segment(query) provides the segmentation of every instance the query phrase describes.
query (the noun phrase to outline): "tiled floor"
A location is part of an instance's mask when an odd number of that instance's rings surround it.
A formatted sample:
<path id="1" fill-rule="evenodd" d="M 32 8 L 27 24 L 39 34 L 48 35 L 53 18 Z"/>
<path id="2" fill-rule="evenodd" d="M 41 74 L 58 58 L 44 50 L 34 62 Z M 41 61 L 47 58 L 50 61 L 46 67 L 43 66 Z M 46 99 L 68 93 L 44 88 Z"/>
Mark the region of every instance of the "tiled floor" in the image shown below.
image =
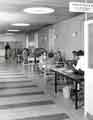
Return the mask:
<path id="1" fill-rule="evenodd" d="M 0 107 L 0 119 L 5 120 L 15 120 L 21 118 L 29 117 L 33 117 L 37 116 L 54 114 L 61 113 L 68 113 L 66 114 L 70 117 L 69 120 L 87 120 L 84 118 L 83 111 L 84 113 L 83 109 L 75 110 L 74 106 L 72 101 L 68 99 L 64 99 L 62 93 L 55 96 L 53 93 L 53 95 L 49 95 L 49 94 L 45 88 L 47 88 L 45 79 L 43 77 L 41 73 L 41 75 L 35 72 L 35 73 L 33 72 L 31 68 L 27 66 L 17 65 L 1 64 L 0 67 Z"/>

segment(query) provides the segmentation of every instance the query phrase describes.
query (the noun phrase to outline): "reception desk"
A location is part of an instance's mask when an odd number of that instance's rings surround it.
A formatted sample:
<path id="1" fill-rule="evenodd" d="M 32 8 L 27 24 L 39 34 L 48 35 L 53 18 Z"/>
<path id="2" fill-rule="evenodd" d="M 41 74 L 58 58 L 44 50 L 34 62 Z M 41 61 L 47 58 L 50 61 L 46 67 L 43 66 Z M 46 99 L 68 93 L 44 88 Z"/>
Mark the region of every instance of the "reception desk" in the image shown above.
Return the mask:
<path id="1" fill-rule="evenodd" d="M 55 72 L 55 93 L 57 93 L 57 80 L 59 75 L 63 75 L 62 76 L 70 79 L 67 80 L 71 80 L 74 84 L 74 89 L 73 87 L 75 94 L 75 109 L 78 109 L 78 104 L 79 98 L 78 94 L 80 91 L 80 86 L 83 81 L 84 83 L 84 75 L 81 75 L 73 73 L 73 72 L 74 71 L 63 68 L 50 67 L 50 70 L 54 72 Z"/>

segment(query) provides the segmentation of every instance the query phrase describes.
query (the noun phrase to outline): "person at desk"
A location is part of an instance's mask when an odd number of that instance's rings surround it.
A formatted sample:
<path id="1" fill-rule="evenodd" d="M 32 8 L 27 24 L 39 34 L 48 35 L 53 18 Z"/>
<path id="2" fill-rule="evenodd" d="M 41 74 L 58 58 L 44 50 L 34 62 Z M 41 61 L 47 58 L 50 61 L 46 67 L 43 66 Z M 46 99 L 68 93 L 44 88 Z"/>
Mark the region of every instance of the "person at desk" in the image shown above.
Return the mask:
<path id="1" fill-rule="evenodd" d="M 62 66 L 63 64 L 63 60 L 64 62 L 63 57 L 61 51 L 58 50 L 54 55 L 55 64 L 58 66 Z"/>
<path id="2" fill-rule="evenodd" d="M 47 64 L 49 64 L 53 65 L 55 62 L 54 57 L 54 53 L 53 52 L 49 52 L 48 55 Z"/>
<path id="3" fill-rule="evenodd" d="M 63 61 L 61 51 L 57 51 L 58 62 L 62 62 Z"/>
<path id="4" fill-rule="evenodd" d="M 74 50 L 75 51 L 72 51 L 73 56 L 73 60 L 72 65 L 73 63 L 76 67 L 77 63 L 78 59 L 79 60 L 78 52 Z"/>
<path id="5" fill-rule="evenodd" d="M 76 73 L 80 74 L 84 74 L 85 66 L 84 62 L 85 64 L 84 59 L 84 51 L 80 50 L 79 50 L 77 54 L 78 54 L 79 58 L 79 59 L 76 66 L 74 64 L 73 66 L 75 74 Z"/>

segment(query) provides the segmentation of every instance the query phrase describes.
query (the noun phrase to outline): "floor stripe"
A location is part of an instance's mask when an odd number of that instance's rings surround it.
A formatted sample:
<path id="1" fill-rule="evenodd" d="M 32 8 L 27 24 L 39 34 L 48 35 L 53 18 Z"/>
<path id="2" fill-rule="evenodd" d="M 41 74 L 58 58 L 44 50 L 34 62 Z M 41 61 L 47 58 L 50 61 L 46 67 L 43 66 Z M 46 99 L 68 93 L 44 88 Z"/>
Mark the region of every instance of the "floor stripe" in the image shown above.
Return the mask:
<path id="1" fill-rule="evenodd" d="M 12 78 L 10 79 L 19 78 L 24 78 L 25 76 L 26 75 L 22 76 L 0 76 L 0 79 L 2 79 L 9 78 L 7 79 Z"/>
<path id="2" fill-rule="evenodd" d="M 15 78 L 16 77 L 13 78 L 0 78 L 0 83 L 3 82 L 14 82 L 18 81 L 16 82 L 21 81 L 27 81 L 25 80 L 29 81 L 27 80 L 31 81 L 33 80 L 27 77 L 21 77 L 17 78 L 19 77 Z"/>
<path id="3" fill-rule="evenodd" d="M 33 102 L 40 101 L 53 100 L 50 96 L 42 95 L 30 95 L 26 96 L 18 96 L 12 97 L 0 98 L 0 105 L 14 104 L 21 103 Z"/>
<path id="4" fill-rule="evenodd" d="M 2 84 L 16 84 L 25 83 L 29 83 L 33 81 L 31 80 L 23 80 L 17 81 L 11 80 L 13 81 L 7 81 L 3 82 L 5 81 L 0 82 L 0 86 Z"/>
<path id="5" fill-rule="evenodd" d="M 62 113 L 58 114 L 53 114 L 55 115 L 51 114 L 53 115 L 48 115 L 36 117 L 25 118 L 21 119 L 14 119 L 17 120 L 68 120 L 66 119 L 70 120 L 68 115 L 65 113 Z"/>
<path id="6" fill-rule="evenodd" d="M 32 102 L 28 103 L 30 102 L 25 103 L 11 104 L 4 105 L 0 105 L 0 109 L 7 109 L 20 108 L 28 107 L 35 106 L 47 105 L 51 104 L 55 104 L 52 100 L 49 100 L 45 101 L 40 101 Z"/>
<path id="7" fill-rule="evenodd" d="M 13 72 L 6 72 L 8 73 L 4 72 L 0 72 L 0 75 L 24 75 L 24 73 L 23 73 L 17 72 L 19 73 Z"/>
<path id="8" fill-rule="evenodd" d="M 12 86 L 6 87 L 8 86 L 4 87 L 2 87 L 4 86 L 0 87 L 0 90 L 7 89 L 14 89 L 21 88 L 19 89 L 24 88 L 28 88 L 35 87 L 39 87 L 36 85 L 23 85 L 19 86 Z"/>
<path id="9" fill-rule="evenodd" d="M 0 82 L 0 87 L 1 89 L 7 87 L 7 88 L 12 87 L 16 87 L 20 86 L 18 87 L 23 86 L 34 86 L 32 85 L 39 86 L 34 84 L 36 83 L 32 83 L 31 79 L 30 81 L 25 82 L 27 81 L 14 81 L 4 82 Z"/>
<path id="10" fill-rule="evenodd" d="M 24 87 L 25 88 L 16 88 L 18 89 L 15 88 L 11 90 L 12 89 L 1 89 L 0 91 L 0 95 L 9 94 L 13 94 L 22 93 L 26 93 L 37 92 L 41 91 L 41 88 L 39 87 L 34 87 L 36 88 L 32 87 L 28 88 Z"/>
<path id="11" fill-rule="evenodd" d="M 4 94 L 0 95 L 0 97 L 11 97 L 18 96 L 22 96 L 35 95 L 40 95 L 45 94 L 44 91 L 38 91 L 40 92 L 35 92 L 25 93 L 21 93 L 9 94 Z"/>
<path id="12" fill-rule="evenodd" d="M 63 109 L 62 111 L 59 109 L 60 108 L 55 105 L 57 104 L 51 104 L 47 105 L 35 106 L 20 108 L 10 109 L 1 109 L 0 111 L 1 115 L 0 113 L 0 118 L 2 118 L 2 120 L 12 120 L 25 118 L 29 118 L 43 116 L 48 115 L 52 115 L 56 114 L 54 115 L 61 113 L 65 113 L 65 112 Z"/>

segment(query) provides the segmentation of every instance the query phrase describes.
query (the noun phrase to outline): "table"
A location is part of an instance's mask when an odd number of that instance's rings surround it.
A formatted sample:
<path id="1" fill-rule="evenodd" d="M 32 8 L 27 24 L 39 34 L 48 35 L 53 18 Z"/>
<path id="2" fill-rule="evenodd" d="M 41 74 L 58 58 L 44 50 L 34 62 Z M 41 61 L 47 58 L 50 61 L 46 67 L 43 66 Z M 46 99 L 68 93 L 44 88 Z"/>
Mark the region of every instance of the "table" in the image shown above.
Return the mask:
<path id="1" fill-rule="evenodd" d="M 61 68 L 51 67 L 50 70 L 53 70 L 51 71 L 55 72 L 55 93 L 57 93 L 57 78 L 58 74 L 59 74 L 71 79 L 73 82 L 74 80 L 75 86 L 75 109 L 78 109 L 78 93 L 80 89 L 80 84 L 83 80 L 84 82 L 84 75 L 81 75 L 73 73 L 74 72 L 65 68 Z"/>

